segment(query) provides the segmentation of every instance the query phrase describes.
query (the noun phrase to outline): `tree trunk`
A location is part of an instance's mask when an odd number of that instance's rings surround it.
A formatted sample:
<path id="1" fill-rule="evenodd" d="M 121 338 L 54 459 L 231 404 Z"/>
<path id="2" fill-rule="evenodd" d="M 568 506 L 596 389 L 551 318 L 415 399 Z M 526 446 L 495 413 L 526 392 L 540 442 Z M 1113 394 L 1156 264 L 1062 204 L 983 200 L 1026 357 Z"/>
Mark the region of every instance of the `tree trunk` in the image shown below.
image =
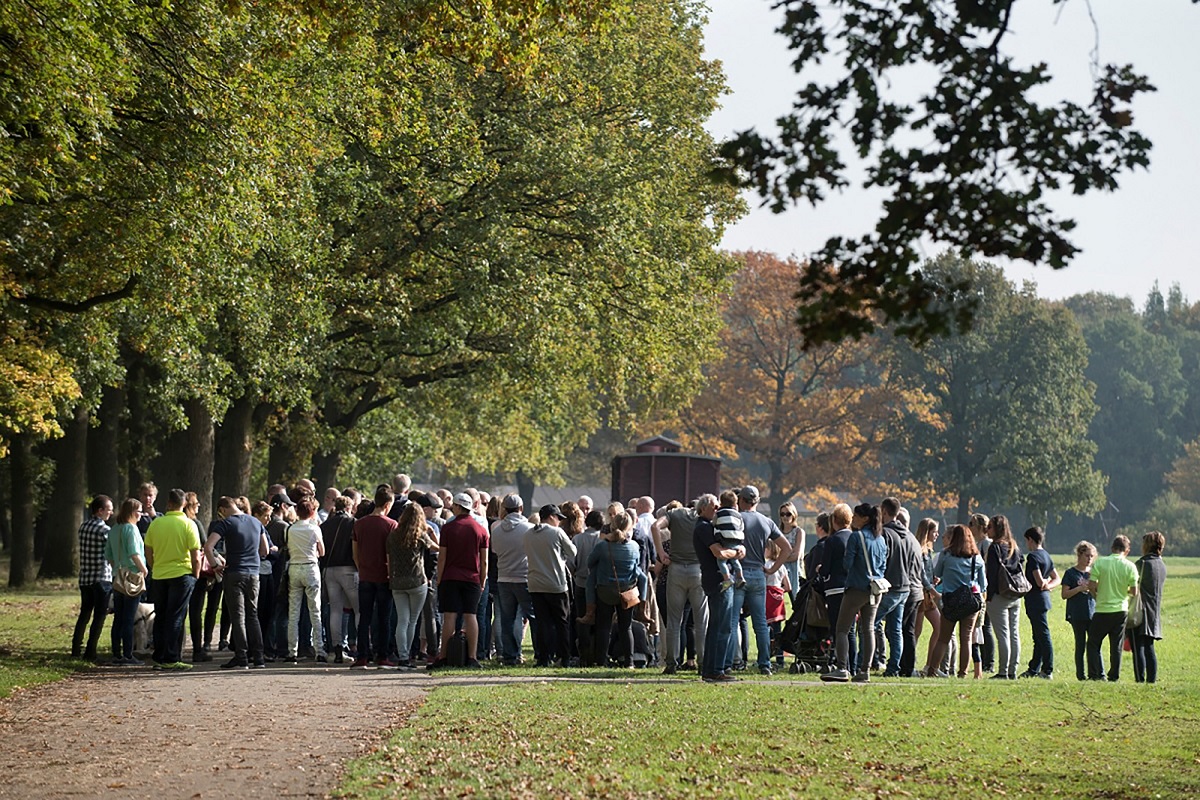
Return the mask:
<path id="1" fill-rule="evenodd" d="M 515 481 L 517 486 L 518 492 L 523 500 L 527 515 L 534 512 L 536 508 L 533 504 L 534 493 L 536 488 L 536 483 L 533 478 L 528 475 L 523 471 L 520 470 L 515 473 Z"/>
<path id="2" fill-rule="evenodd" d="M 81 403 L 64 425 L 64 436 L 58 441 L 55 475 L 49 503 L 43 513 L 46 523 L 46 534 L 39 578 L 68 578 L 77 576 L 79 567 L 78 532 L 84 518 L 84 507 L 88 502 L 86 482 L 87 445 L 90 413 Z"/>
<path id="3" fill-rule="evenodd" d="M 339 449 L 326 454 L 318 454 L 313 457 L 312 479 L 317 488 L 318 500 L 325 488 L 335 486 L 342 459 L 342 455 Z"/>
<path id="4" fill-rule="evenodd" d="M 149 390 L 144 359 L 135 351 L 127 351 L 124 356 L 127 365 L 126 378 L 126 394 L 128 414 L 128 423 L 126 429 L 126 472 L 130 494 L 136 494 L 142 483 L 152 480 L 149 463 L 152 451 L 148 443 L 149 415 L 145 397 Z M 159 486 L 160 493 L 164 493 L 170 486 Z"/>
<path id="5" fill-rule="evenodd" d="M 33 581 L 35 576 L 33 555 L 34 533 L 34 514 L 33 495 L 29 488 L 33 480 L 31 473 L 33 448 L 29 434 L 18 434 L 11 437 L 9 455 L 11 490 L 11 556 L 9 586 L 15 588 L 24 587 Z"/>
<path id="6" fill-rule="evenodd" d="M 280 483 L 288 486 L 291 476 L 291 467 L 294 457 L 294 453 L 289 443 L 282 441 L 273 441 L 270 445 L 268 457 L 268 470 L 267 475 L 269 484 Z"/>
<path id="7" fill-rule="evenodd" d="M 200 503 L 198 519 L 204 531 L 211 517 L 214 468 L 214 428 L 211 415 L 202 400 L 198 398 L 190 398 L 183 402 L 183 410 L 188 420 L 184 428 L 169 435 L 163 445 L 162 453 L 154 462 L 156 481 L 161 496 L 173 488 L 197 493 Z"/>
<path id="8" fill-rule="evenodd" d="M 957 508 L 958 516 L 957 523 L 966 525 L 969 520 L 970 516 L 970 497 L 966 493 L 960 492 L 958 498 L 958 503 Z"/>
<path id="9" fill-rule="evenodd" d="M 775 517 L 774 511 L 790 498 L 784 497 L 783 474 L 783 468 L 781 462 L 772 459 L 768 464 L 769 470 L 767 493 L 767 498 L 759 508 L 758 511 L 774 519 Z"/>
<path id="10" fill-rule="evenodd" d="M 215 459 L 213 479 L 214 496 L 224 496 L 236 497 L 250 494 L 250 484 L 254 445 L 254 430 L 255 404 L 251 398 L 241 397 L 232 404 L 221 423 L 215 430 Z"/>
<path id="11" fill-rule="evenodd" d="M 101 404 L 96 414 L 100 424 L 89 428 L 87 435 L 87 490 L 93 494 L 106 494 L 114 500 L 114 507 L 118 509 L 124 498 L 130 496 L 127 475 L 121 470 L 122 434 L 121 416 L 124 408 L 125 394 L 122 389 L 114 387 L 104 387 Z"/>

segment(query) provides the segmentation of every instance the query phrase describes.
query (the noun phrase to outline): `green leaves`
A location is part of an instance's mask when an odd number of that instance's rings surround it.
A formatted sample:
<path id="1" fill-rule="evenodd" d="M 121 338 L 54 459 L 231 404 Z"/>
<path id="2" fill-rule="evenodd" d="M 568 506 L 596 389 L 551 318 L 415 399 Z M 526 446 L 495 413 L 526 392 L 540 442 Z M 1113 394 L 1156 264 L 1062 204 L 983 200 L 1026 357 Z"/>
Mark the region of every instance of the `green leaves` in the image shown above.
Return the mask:
<path id="1" fill-rule="evenodd" d="M 932 288 L 917 270 L 917 242 L 925 238 L 952 248 L 963 257 L 1006 257 L 1062 269 L 1078 251 L 1069 237 L 1075 223 L 1051 210 L 1045 193 L 1069 184 L 1074 193 L 1115 189 L 1121 172 L 1147 164 L 1151 142 L 1132 128 L 1132 101 L 1155 88 L 1129 65 L 1107 65 L 1099 70 L 1091 102 L 1042 103 L 1038 90 L 1052 79 L 1044 63 L 1021 68 L 1001 50 L 1013 4 L 922 2 L 899 5 L 871 0 L 782 0 L 785 17 L 780 30 L 796 54 L 794 68 L 801 75 L 832 56 L 840 66 L 832 78 L 810 82 L 798 93 L 795 111 L 777 120 L 780 134 L 771 140 L 754 131 L 743 131 L 722 146 L 725 177 L 754 190 L 777 212 L 800 200 L 816 205 L 830 192 L 850 185 L 838 130 L 846 130 L 857 157 L 866 161 L 864 186 L 888 193 L 873 232 L 828 240 L 800 281 L 798 296 L 804 308 L 799 323 L 810 346 L 864 334 L 891 323 L 899 334 L 921 342 L 932 336 L 966 330 L 973 310 L 935 303 Z M 932 76 L 915 101 L 902 100 L 891 79 L 903 70 L 907 88 L 918 74 Z M 911 135 L 910 131 L 927 131 L 932 138 Z M 831 277 L 826 265 L 836 265 L 836 277 Z"/>

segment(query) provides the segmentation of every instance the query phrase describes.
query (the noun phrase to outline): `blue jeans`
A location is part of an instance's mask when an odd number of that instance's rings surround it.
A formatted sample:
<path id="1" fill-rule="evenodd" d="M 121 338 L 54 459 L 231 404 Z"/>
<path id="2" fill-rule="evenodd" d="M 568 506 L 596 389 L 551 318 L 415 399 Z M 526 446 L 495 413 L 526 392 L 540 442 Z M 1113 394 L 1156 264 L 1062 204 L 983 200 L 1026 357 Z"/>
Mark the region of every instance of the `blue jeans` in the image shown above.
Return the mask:
<path id="1" fill-rule="evenodd" d="M 111 639 L 114 658 L 133 658 L 133 638 L 134 622 L 140 599 L 136 597 L 131 598 L 119 592 L 113 592 L 114 617 L 111 628 Z"/>
<path id="2" fill-rule="evenodd" d="M 532 601 L 525 582 L 498 582 L 497 598 L 500 610 L 500 639 L 501 657 L 504 662 L 514 663 L 520 660 L 522 652 L 521 648 L 524 637 L 524 619 L 529 618 L 535 624 Z"/>
<path id="3" fill-rule="evenodd" d="M 701 672 L 702 676 L 714 676 L 725 672 L 733 624 L 734 610 L 734 594 L 732 588 L 706 594 L 709 618 L 705 636 L 705 644 Z"/>
<path id="4" fill-rule="evenodd" d="M 357 661 L 370 661 L 373 647 L 376 661 L 384 661 L 388 655 L 387 649 L 391 631 L 389 627 L 392 604 L 392 599 L 389 582 L 365 582 L 360 579 L 358 588 L 359 596 L 359 617 L 357 637 Z"/>
<path id="5" fill-rule="evenodd" d="M 880 598 L 876 613 L 876 619 L 882 619 L 889 655 L 886 664 L 885 671 L 891 673 L 898 673 L 903 645 L 902 629 L 904 608 L 909 595 L 908 589 L 896 591 L 889 591 Z M 877 652 L 875 657 L 878 661 L 881 654 Z"/>
<path id="6" fill-rule="evenodd" d="M 491 657 L 491 612 L 492 596 L 489 591 L 489 578 L 484 583 L 476 613 L 478 624 L 478 633 L 476 659 L 481 661 Z"/>
<path id="7" fill-rule="evenodd" d="M 189 574 L 169 579 L 156 579 L 152 589 L 153 603 L 155 608 L 153 661 L 161 664 L 181 662 L 181 640 L 184 622 L 187 616 L 191 595 L 196 583 L 196 578 Z"/>
<path id="8" fill-rule="evenodd" d="M 771 661 L 770 640 L 770 630 L 766 618 L 765 600 L 766 594 L 765 575 L 759 567 L 744 566 L 745 587 L 734 589 L 733 606 L 735 614 L 743 610 L 749 611 L 750 623 L 755 635 L 757 648 L 757 667 L 769 669 Z M 727 648 L 726 665 L 732 665 L 737 648 L 736 643 L 732 638 Z"/>
<path id="9" fill-rule="evenodd" d="M 1054 666 L 1054 656 L 1049 624 L 1047 609 L 1032 610 L 1027 607 L 1025 612 L 1031 622 L 1033 645 L 1033 650 L 1028 669 L 1031 673 L 1052 674 Z"/>

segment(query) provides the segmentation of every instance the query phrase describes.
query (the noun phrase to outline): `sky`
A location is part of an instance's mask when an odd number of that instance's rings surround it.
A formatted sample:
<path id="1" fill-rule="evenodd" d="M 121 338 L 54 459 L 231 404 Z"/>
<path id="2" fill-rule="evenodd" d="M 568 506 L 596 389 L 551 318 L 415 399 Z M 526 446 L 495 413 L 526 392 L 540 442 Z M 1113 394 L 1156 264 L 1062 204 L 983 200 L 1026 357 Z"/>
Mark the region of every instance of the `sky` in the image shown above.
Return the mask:
<path id="1" fill-rule="evenodd" d="M 1014 6 L 1014 17 L 1003 47 L 1023 65 L 1046 60 L 1056 81 L 1047 89 L 1056 98 L 1068 98 L 1085 105 L 1091 95 L 1091 52 L 1097 45 L 1101 63 L 1132 63 L 1159 91 L 1139 96 L 1134 105 L 1134 125 L 1154 143 L 1149 169 L 1122 174 L 1116 193 L 1056 194 L 1049 200 L 1053 210 L 1077 220 L 1072 240 L 1082 251 L 1064 271 L 998 261 L 1013 281 L 1034 280 L 1041 296 L 1056 299 L 1091 290 L 1131 297 L 1140 308 L 1156 281 L 1164 291 L 1177 283 L 1190 301 L 1200 300 L 1200 158 L 1200 46 L 1200 7 L 1187 0 L 1091 0 L 1092 25 L 1087 0 L 1022 0 Z M 705 37 L 707 58 L 722 61 L 730 91 L 707 127 L 720 140 L 749 127 L 772 133 L 776 117 L 787 112 L 800 80 L 792 71 L 785 39 L 774 31 L 782 17 L 769 0 L 708 0 L 710 11 Z M 778 215 L 759 207 L 758 196 L 746 195 L 751 213 L 727 230 L 723 243 L 729 250 L 758 249 L 802 258 L 834 235 L 858 236 L 871 230 L 878 217 L 879 197 L 853 185 L 816 208 L 805 204 Z M 924 254 L 934 256 L 940 249 L 930 244 Z"/>

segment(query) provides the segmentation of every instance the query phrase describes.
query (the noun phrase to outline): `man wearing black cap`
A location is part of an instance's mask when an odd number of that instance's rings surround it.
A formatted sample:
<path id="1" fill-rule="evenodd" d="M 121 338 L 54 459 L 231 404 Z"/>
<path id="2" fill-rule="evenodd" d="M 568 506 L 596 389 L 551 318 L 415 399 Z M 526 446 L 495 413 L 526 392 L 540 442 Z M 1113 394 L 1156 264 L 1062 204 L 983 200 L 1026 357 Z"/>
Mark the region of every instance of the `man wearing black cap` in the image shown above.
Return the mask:
<path id="1" fill-rule="evenodd" d="M 576 547 L 559 525 L 564 516 L 557 505 L 547 504 L 539 510 L 539 523 L 525 536 L 524 547 L 528 563 L 527 584 L 538 623 L 534 630 L 537 651 L 541 654 L 537 666 L 549 666 L 556 656 L 562 667 L 568 666 L 570 655 L 570 611 L 567 564 L 573 562 L 576 555 Z"/>
<path id="2" fill-rule="evenodd" d="M 272 517 L 266 528 L 270 540 L 271 550 L 268 560 L 271 564 L 272 589 L 270 602 L 264 603 L 263 592 L 260 587 L 260 609 L 265 605 L 269 614 L 262 631 L 264 650 L 267 662 L 287 655 L 288 583 L 287 574 L 290 558 L 288 548 L 287 529 L 296 518 L 294 510 L 295 504 L 281 485 L 272 486 L 278 490 L 270 496 L 269 502 L 272 508 Z"/>

